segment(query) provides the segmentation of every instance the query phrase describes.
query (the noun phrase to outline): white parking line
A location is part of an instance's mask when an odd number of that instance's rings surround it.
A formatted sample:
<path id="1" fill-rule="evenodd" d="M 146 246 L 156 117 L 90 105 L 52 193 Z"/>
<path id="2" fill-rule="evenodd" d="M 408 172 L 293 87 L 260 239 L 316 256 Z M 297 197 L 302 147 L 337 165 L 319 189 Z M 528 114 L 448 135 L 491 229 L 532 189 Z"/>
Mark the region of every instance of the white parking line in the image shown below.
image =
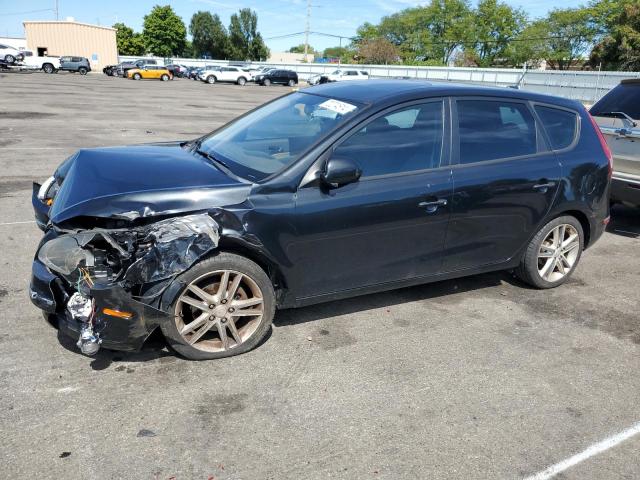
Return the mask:
<path id="1" fill-rule="evenodd" d="M 8 222 L 0 223 L 0 226 L 5 226 L 21 224 L 26 224 L 35 223 L 35 221 L 31 220 L 33 221 L 26 221 Z"/>
<path id="2" fill-rule="evenodd" d="M 564 471 L 584 461 L 609 449 L 640 433 L 640 421 L 631 427 L 619 433 L 609 437 L 589 447 L 585 450 L 554 465 L 534 475 L 525 478 L 524 480 L 547 480 Z"/>

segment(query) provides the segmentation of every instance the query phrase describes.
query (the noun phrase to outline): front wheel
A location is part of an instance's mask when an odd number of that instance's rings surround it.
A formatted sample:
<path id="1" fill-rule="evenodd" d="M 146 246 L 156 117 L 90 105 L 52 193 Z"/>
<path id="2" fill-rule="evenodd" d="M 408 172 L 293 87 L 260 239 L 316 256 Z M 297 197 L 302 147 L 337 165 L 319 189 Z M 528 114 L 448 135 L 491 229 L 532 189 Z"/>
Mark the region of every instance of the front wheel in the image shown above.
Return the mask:
<path id="1" fill-rule="evenodd" d="M 209 84 L 214 84 L 216 81 L 216 77 L 212 75 L 211 75 L 206 78 L 206 82 Z"/>
<path id="2" fill-rule="evenodd" d="M 262 82 L 264 86 L 269 86 L 271 83 L 272 82 L 268 79 L 264 79 L 263 82 Z"/>
<path id="3" fill-rule="evenodd" d="M 14 63 L 16 60 L 16 59 L 13 55 L 9 54 L 8 53 L 5 57 L 5 61 L 10 64 Z"/>
<path id="4" fill-rule="evenodd" d="M 136 80 L 140 80 L 142 78 L 140 74 L 139 73 L 135 73 L 133 76 L 133 79 Z"/>
<path id="5" fill-rule="evenodd" d="M 164 81 L 165 82 L 169 80 L 169 76 L 167 74 L 163 74 L 161 77 L 161 81 Z"/>
<path id="6" fill-rule="evenodd" d="M 42 68 L 45 74 L 52 74 L 54 70 L 54 68 L 52 64 L 47 64 L 49 63 L 45 64 L 44 64 Z"/>
<path id="7" fill-rule="evenodd" d="M 174 316 L 161 324 L 161 328 L 171 347 L 186 358 L 194 360 L 214 359 L 235 355 L 249 351 L 261 341 L 269 331 L 275 311 L 275 295 L 271 281 L 264 271 L 256 264 L 247 258 L 233 254 L 222 252 L 197 264 L 186 272 L 179 276 L 176 280 L 186 285 L 172 304 Z"/>
<path id="8" fill-rule="evenodd" d="M 515 273 L 523 281 L 537 288 L 544 289 L 556 287 L 566 282 L 577 266 L 584 246 L 584 234 L 581 223 L 573 216 L 562 216 L 551 221 L 541 228 L 530 242 Z"/>
<path id="9" fill-rule="evenodd" d="M 244 77 L 240 77 L 239 79 L 238 77 L 237 83 L 238 85 L 243 86 L 246 84 L 246 79 Z"/>

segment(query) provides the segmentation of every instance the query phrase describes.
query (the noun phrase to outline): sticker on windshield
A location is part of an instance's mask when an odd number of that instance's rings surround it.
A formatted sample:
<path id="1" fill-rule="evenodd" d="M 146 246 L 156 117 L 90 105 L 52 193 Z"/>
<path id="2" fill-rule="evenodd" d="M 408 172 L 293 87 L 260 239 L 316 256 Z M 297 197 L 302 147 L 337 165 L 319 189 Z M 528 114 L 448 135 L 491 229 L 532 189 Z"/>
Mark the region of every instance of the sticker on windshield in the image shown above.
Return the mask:
<path id="1" fill-rule="evenodd" d="M 356 106 L 348 103 L 333 99 L 330 99 L 318 105 L 320 107 L 334 112 L 341 115 L 344 115 L 353 111 L 357 108 Z"/>

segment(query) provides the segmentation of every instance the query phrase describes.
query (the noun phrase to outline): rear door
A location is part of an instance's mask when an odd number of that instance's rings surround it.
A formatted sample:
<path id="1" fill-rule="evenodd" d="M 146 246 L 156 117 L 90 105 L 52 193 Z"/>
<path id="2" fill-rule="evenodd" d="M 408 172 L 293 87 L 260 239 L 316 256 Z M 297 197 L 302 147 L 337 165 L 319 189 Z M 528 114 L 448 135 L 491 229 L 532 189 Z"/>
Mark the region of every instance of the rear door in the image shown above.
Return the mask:
<path id="1" fill-rule="evenodd" d="M 513 99 L 478 97 L 462 97 L 454 100 L 454 157 L 453 176 L 454 188 L 451 217 L 445 249 L 444 271 L 454 271 L 503 263 L 516 255 L 538 227 L 551 207 L 561 180 L 561 168 L 555 154 L 547 147 L 543 132 L 535 117 L 532 106 L 527 102 Z"/>

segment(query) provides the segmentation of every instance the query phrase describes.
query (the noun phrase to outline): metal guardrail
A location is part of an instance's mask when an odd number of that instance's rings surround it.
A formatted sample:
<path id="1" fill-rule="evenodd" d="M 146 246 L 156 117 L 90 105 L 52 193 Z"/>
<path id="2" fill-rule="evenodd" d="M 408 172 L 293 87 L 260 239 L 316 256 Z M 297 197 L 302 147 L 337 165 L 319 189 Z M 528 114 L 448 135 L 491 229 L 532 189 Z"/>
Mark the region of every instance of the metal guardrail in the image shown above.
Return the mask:
<path id="1" fill-rule="evenodd" d="M 296 71 L 300 79 L 305 80 L 316 74 L 328 74 L 339 68 L 351 68 L 367 71 L 372 78 L 401 78 L 422 79 L 432 81 L 443 81 L 504 87 L 517 86 L 522 89 L 573 99 L 589 104 L 594 103 L 623 79 L 632 78 L 640 78 L 640 72 L 617 72 L 534 70 L 483 68 L 442 67 L 363 65 L 304 63 L 279 63 L 251 62 L 252 65 L 261 66 L 267 65 Z M 180 58 L 171 58 L 171 62 L 188 66 L 223 65 L 241 62 Z M 128 61 L 140 58 L 155 58 L 160 64 L 165 60 L 158 57 L 142 57 L 120 56 L 120 61 Z"/>

